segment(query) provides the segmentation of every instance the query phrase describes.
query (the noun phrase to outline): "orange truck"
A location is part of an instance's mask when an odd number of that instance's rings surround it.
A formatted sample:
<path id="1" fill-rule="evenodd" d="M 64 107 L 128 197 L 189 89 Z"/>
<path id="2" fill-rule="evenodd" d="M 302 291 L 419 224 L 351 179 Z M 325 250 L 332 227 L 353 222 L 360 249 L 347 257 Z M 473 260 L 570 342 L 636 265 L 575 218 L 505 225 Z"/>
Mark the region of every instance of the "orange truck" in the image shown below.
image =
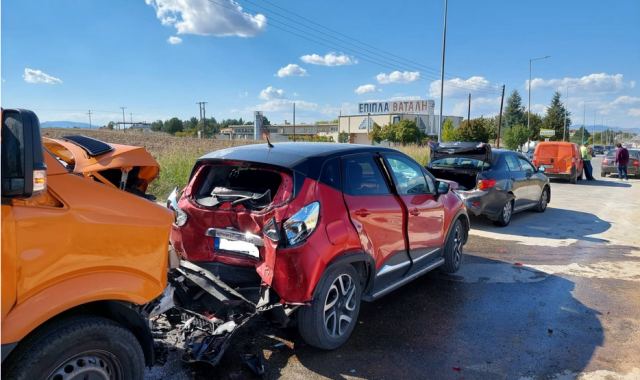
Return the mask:
<path id="1" fill-rule="evenodd" d="M 109 144 L 79 136 L 56 140 L 41 139 L 38 118 L 32 111 L 5 108 L 2 112 L 1 149 L 2 180 L 1 273 L 1 346 L 3 379 L 54 379 L 87 378 L 142 379 L 145 365 L 153 364 L 154 344 L 149 320 L 167 288 L 169 255 L 168 238 L 173 216 L 169 210 L 146 198 L 146 186 L 158 175 L 159 166 L 150 154 L 141 148 Z"/>

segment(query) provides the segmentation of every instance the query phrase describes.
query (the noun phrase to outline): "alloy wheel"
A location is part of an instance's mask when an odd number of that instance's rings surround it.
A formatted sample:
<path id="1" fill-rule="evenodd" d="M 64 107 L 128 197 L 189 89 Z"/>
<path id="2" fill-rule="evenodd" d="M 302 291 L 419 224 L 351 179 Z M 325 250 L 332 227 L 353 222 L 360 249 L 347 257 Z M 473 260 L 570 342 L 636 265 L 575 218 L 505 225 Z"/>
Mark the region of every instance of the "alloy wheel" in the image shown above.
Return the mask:
<path id="1" fill-rule="evenodd" d="M 454 253 L 454 261 L 455 267 L 458 267 L 461 261 L 464 241 L 464 233 L 460 223 L 459 222 L 456 226 L 454 233 L 454 243 L 453 247 Z"/>
<path id="2" fill-rule="evenodd" d="M 47 378 L 51 380 L 103 380 L 122 379 L 122 370 L 119 361 L 110 353 L 103 351 L 88 351 L 75 356 L 67 360 L 57 367 Z"/>
<path id="3" fill-rule="evenodd" d="M 544 189 L 541 195 L 541 209 L 544 210 L 546 209 L 548 202 L 548 191 Z"/>
<path id="4" fill-rule="evenodd" d="M 512 215 L 512 202 L 507 202 L 503 208 L 502 212 L 503 220 L 505 223 L 509 222 Z"/>
<path id="5" fill-rule="evenodd" d="M 350 325 L 352 323 L 357 304 L 356 295 L 356 285 L 353 278 L 347 274 L 340 274 L 333 282 L 327 294 L 324 307 L 324 323 L 327 334 L 334 338 L 341 337 L 347 332 Z"/>

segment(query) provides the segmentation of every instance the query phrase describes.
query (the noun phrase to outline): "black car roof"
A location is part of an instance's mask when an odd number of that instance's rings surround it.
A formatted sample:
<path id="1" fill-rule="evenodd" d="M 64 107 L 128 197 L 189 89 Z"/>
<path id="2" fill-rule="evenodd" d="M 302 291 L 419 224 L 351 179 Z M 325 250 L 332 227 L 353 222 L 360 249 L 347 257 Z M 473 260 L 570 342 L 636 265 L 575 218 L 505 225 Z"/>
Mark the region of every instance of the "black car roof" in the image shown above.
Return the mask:
<path id="1" fill-rule="evenodd" d="M 228 148 L 211 152 L 202 156 L 198 161 L 215 160 L 233 160 L 273 165 L 293 170 L 312 178 L 318 178 L 322 165 L 327 159 L 348 154 L 368 152 L 398 152 L 397 150 L 385 147 L 353 144 L 335 143 L 290 142 L 286 143 L 275 143 L 271 149 L 266 143 L 246 145 Z"/>

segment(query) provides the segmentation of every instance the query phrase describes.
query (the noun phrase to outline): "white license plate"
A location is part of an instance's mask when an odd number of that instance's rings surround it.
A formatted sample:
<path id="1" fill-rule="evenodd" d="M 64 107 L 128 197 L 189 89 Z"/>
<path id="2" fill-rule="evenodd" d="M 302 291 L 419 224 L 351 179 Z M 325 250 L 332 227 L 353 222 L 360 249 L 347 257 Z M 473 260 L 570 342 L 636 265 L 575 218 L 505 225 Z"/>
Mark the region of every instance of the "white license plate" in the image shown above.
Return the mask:
<path id="1" fill-rule="evenodd" d="M 229 240 L 224 238 L 214 237 L 214 245 L 216 250 L 222 250 L 241 253 L 257 258 L 259 258 L 259 251 L 257 246 L 251 243 L 243 241 L 235 240 Z"/>

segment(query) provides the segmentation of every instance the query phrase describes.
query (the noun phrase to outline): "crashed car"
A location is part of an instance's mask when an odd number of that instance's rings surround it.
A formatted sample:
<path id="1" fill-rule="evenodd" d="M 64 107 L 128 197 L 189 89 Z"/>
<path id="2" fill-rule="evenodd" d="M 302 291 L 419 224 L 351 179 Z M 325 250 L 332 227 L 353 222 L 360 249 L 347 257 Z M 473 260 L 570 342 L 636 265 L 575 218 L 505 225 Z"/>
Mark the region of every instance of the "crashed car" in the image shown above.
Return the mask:
<path id="1" fill-rule="evenodd" d="M 423 274 L 438 267 L 449 273 L 459 270 L 462 260 L 463 245 L 467 242 L 469 222 L 462 199 L 451 190 L 455 185 L 447 181 L 436 180 L 429 171 L 404 154 L 389 148 L 334 143 L 283 143 L 236 147 L 212 152 L 197 160 L 187 185 L 181 193 L 174 192 L 167 203 L 176 215 L 170 238 L 172 246 L 184 262 L 175 277 L 189 281 L 173 281 L 177 286 L 176 298 L 189 302 L 198 291 L 189 282 L 217 282 L 205 293 L 215 299 L 220 292 L 227 298 L 231 291 L 240 308 L 233 318 L 216 316 L 218 323 L 211 323 L 208 310 L 191 306 L 190 310 L 202 310 L 197 314 L 180 312 L 176 319 L 208 326 L 205 330 L 191 328 L 187 333 L 197 335 L 187 343 L 190 361 L 214 361 L 221 350 L 213 348 L 216 335 L 209 334 L 231 320 L 230 331 L 246 320 L 246 316 L 257 310 L 276 309 L 296 318 L 299 332 L 307 343 L 320 349 L 334 349 L 345 343 L 356 325 L 361 300 L 374 301 Z"/>

